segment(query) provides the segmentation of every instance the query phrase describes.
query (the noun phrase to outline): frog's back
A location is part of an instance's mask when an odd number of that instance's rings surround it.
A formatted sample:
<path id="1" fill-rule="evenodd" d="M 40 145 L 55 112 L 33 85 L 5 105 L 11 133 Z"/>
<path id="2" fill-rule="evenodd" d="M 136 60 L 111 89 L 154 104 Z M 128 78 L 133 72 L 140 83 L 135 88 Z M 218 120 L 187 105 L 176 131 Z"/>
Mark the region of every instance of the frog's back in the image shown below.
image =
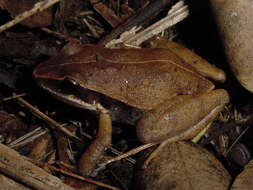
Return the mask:
<path id="1" fill-rule="evenodd" d="M 79 51 L 77 56 L 65 57 L 64 61 L 58 62 L 59 58 L 55 57 L 39 66 L 41 69 L 34 70 L 37 77 L 61 80 L 68 77 L 74 79 L 82 86 L 88 89 L 96 91 L 121 101 L 135 107 L 142 109 L 151 109 L 173 96 L 177 94 L 193 94 L 199 92 L 199 93 L 207 90 L 213 88 L 213 84 L 204 78 L 194 72 L 194 70 L 175 55 L 168 56 L 164 49 L 129 49 L 125 50 L 119 49 L 108 49 L 97 46 L 87 46 Z M 89 61 L 84 58 L 89 56 Z"/>

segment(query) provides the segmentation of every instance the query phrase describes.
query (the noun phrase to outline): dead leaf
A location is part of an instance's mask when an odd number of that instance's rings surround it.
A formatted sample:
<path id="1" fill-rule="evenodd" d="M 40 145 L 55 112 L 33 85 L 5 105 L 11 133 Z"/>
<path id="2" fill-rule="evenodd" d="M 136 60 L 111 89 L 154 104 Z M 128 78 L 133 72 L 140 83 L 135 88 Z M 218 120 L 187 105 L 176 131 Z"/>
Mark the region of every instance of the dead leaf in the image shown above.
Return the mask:
<path id="1" fill-rule="evenodd" d="M 122 21 L 116 14 L 115 14 L 113 10 L 106 6 L 103 2 L 99 2 L 95 0 L 90 0 L 90 1 L 94 8 L 108 23 L 114 28 L 123 22 Z"/>
<path id="2" fill-rule="evenodd" d="M 231 190 L 252 190 L 253 188 L 253 160 L 251 160 L 245 167 L 242 173 L 239 174 L 236 178 L 232 186 Z"/>
<path id="3" fill-rule="evenodd" d="M 187 142 L 175 142 L 177 143 L 168 144 L 163 147 L 158 153 L 150 162 L 146 169 L 137 172 L 137 176 L 135 185 L 135 189 L 150 190 L 210 190 L 227 190 L 230 184 L 231 177 L 225 169 L 221 164 L 214 156 L 204 149 L 194 144 Z"/>

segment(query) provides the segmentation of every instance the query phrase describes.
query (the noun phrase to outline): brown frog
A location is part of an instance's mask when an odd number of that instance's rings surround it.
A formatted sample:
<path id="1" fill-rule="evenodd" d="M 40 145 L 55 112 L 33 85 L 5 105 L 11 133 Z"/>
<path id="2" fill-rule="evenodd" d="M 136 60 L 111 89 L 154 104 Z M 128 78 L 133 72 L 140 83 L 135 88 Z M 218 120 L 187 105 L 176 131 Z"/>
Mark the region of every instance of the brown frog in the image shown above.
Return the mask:
<path id="1" fill-rule="evenodd" d="M 111 49 L 96 45 L 82 45 L 70 43 L 64 47 L 60 53 L 36 67 L 33 74 L 41 86 L 64 101 L 72 104 L 78 107 L 86 107 L 79 98 L 70 94 L 65 94 L 58 88 L 61 81 L 68 79 L 75 85 L 86 91 L 96 92 L 144 111 L 144 115 L 140 119 L 137 124 L 137 133 L 139 140 L 144 143 L 153 142 L 160 142 L 170 138 L 173 140 L 189 138 L 195 135 L 206 126 L 206 124 L 213 120 L 216 116 L 223 108 L 225 104 L 229 102 L 229 96 L 225 90 L 214 90 L 214 84 L 204 77 L 225 81 L 225 76 L 223 72 L 215 67 L 210 65 L 205 61 L 189 50 L 173 42 L 162 41 L 158 45 L 155 41 L 156 48 L 126 49 Z"/>

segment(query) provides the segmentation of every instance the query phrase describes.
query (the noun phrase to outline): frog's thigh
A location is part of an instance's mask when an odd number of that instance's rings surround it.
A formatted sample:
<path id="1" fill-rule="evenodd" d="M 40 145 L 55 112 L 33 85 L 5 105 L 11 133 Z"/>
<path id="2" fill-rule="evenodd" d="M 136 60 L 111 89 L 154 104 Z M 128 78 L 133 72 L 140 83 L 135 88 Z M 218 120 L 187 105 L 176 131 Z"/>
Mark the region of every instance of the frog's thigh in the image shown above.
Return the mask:
<path id="1" fill-rule="evenodd" d="M 195 68 L 197 72 L 201 74 L 202 76 L 210 78 L 214 80 L 224 82 L 226 78 L 225 74 L 222 70 L 211 64 L 206 61 L 206 60 L 199 56 L 195 53 L 187 48 L 184 47 L 178 43 L 167 40 L 157 40 L 151 42 L 152 46 L 158 48 L 164 48 L 168 49 L 185 61 L 185 62 L 189 64 L 194 68 Z"/>
<path id="2" fill-rule="evenodd" d="M 165 140 L 171 138 L 172 141 L 190 138 L 194 136 L 206 126 L 209 122 L 213 120 L 222 109 L 225 104 L 229 102 L 229 96 L 225 90 L 219 89 L 221 90 L 216 90 L 196 96 L 190 95 L 183 95 L 177 96 L 173 98 L 168 102 L 163 103 L 153 110 L 146 113 L 144 115 L 139 122 L 137 126 L 137 133 L 139 140 L 145 143 L 152 142 L 157 142 Z"/>

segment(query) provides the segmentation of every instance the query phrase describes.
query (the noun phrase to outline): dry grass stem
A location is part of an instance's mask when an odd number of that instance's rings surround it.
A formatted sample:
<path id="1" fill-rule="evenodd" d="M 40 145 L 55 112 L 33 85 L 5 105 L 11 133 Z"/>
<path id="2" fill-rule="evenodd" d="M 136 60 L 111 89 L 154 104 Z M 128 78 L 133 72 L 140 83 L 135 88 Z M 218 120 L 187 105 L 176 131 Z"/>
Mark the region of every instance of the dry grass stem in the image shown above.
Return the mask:
<path id="1" fill-rule="evenodd" d="M 68 136 L 78 140 L 81 141 L 79 138 L 70 132 L 57 122 L 46 115 L 30 104 L 25 100 L 24 99 L 19 97 L 18 99 L 17 97 L 17 102 L 22 106 L 23 106 L 28 109 L 31 113 L 37 117 L 38 117 L 48 124 L 54 128 L 52 129 L 56 129 L 62 132 Z"/>
<path id="2" fill-rule="evenodd" d="M 86 21 L 88 20 L 84 18 L 82 20 L 85 25 L 87 26 L 91 33 L 94 38 L 99 38 L 100 36 L 92 25 L 88 23 L 90 22 Z"/>
<path id="3" fill-rule="evenodd" d="M 187 17 L 189 16 L 189 10 L 188 5 L 186 5 L 185 6 L 184 1 L 180 1 L 176 4 L 175 4 L 169 12 L 167 16 L 144 30 L 131 37 L 124 42 L 126 44 L 130 44 L 135 46 L 139 46 L 141 44 L 145 41 L 162 32 L 170 27 L 171 27 L 183 20 Z"/>
<path id="4" fill-rule="evenodd" d="M 35 4 L 33 8 L 18 15 L 12 20 L 9 22 L 5 24 L 0 27 L 0 33 L 4 31 L 21 22 L 29 17 L 46 9 L 50 7 L 56 3 L 57 3 L 62 0 L 43 0 L 45 1 L 41 1 Z"/>
<path id="5" fill-rule="evenodd" d="M 43 135 L 47 133 L 49 131 L 45 130 L 44 130 L 40 127 L 39 127 L 34 130 L 28 133 L 12 142 L 6 145 L 11 148 L 16 148 L 20 146 L 23 146 L 33 141 Z"/>
<path id="6" fill-rule="evenodd" d="M 112 158 L 106 161 L 99 166 L 104 167 L 106 166 L 106 165 L 116 161 L 118 161 L 122 159 L 126 158 L 132 155 L 139 153 L 139 152 L 151 147 L 156 145 L 159 143 L 150 143 L 148 144 L 142 145 L 136 148 L 132 149 L 129 151 L 125 153 L 121 154 L 121 155 L 114 158 Z"/>
<path id="7" fill-rule="evenodd" d="M 4 98 L 0 101 L 7 101 L 15 99 L 21 97 L 26 96 L 26 94 L 24 93 L 21 94 L 13 95 L 9 97 Z"/>
<path id="8" fill-rule="evenodd" d="M 101 182 L 96 181 L 89 178 L 83 177 L 73 173 L 65 171 L 66 170 L 59 169 L 55 167 L 51 166 L 48 167 L 51 169 L 51 170 L 59 172 L 63 174 L 74 178 L 77 179 L 93 184 L 97 185 L 98 186 L 113 190 L 121 190 L 118 188 L 114 187 L 110 185 L 105 184 Z"/>
<path id="9" fill-rule="evenodd" d="M 80 40 L 71 37 L 60 33 L 49 29 L 45 27 L 40 28 L 41 30 L 47 33 L 60 39 L 67 40 L 65 41 L 70 41 L 80 43 Z"/>

